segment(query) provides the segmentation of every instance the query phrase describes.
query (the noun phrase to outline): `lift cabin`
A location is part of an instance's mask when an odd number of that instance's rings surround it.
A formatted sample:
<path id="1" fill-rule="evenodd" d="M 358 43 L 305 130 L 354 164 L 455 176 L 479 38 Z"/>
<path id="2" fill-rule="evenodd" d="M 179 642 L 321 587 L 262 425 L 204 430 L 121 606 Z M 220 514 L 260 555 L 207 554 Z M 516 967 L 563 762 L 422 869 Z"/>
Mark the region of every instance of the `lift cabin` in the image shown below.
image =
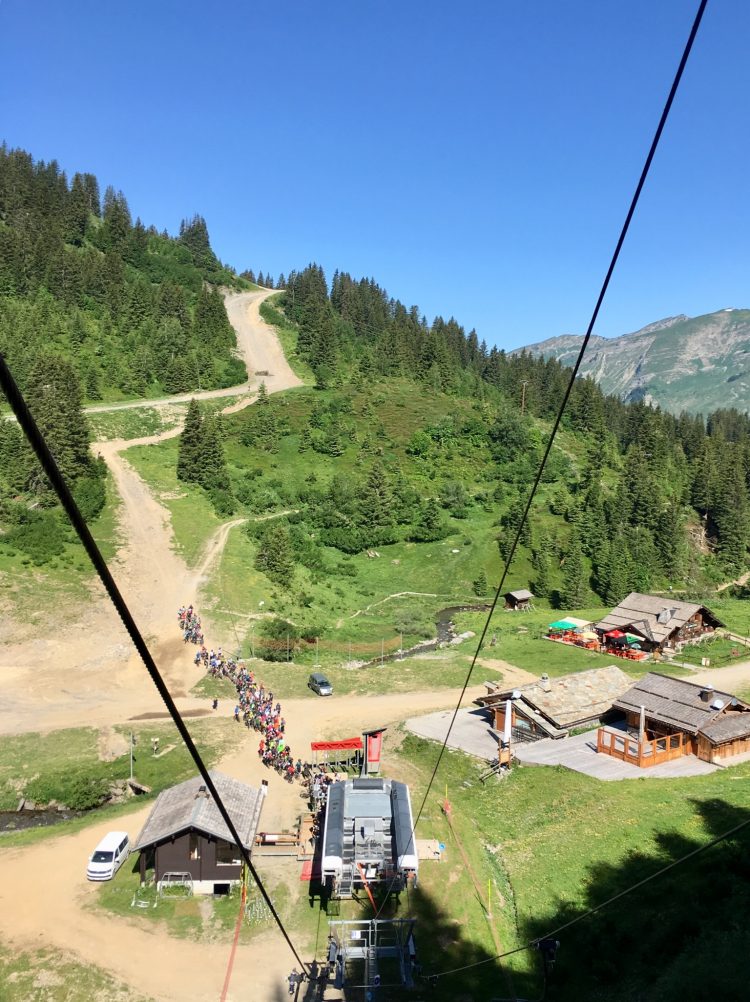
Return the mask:
<path id="1" fill-rule="evenodd" d="M 356 887 L 386 883 L 397 893 L 409 883 L 416 887 L 418 868 L 418 858 L 412 830 L 412 816 L 408 785 L 394 780 L 377 778 L 358 778 L 333 783 L 329 786 L 324 829 L 322 860 L 322 876 L 333 898 L 350 897 Z"/>

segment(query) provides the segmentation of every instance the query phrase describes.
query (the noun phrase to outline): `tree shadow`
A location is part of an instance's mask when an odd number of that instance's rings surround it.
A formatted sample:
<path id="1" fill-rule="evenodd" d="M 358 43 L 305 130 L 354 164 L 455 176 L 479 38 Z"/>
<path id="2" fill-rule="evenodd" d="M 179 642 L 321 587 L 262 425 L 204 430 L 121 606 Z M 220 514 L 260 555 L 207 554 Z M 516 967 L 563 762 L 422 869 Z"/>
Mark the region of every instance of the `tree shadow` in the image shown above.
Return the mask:
<path id="1" fill-rule="evenodd" d="M 620 864 L 596 863 L 588 869 L 586 898 L 582 905 L 561 904 L 520 925 L 518 942 L 538 941 L 569 921 L 581 921 L 556 935 L 561 944 L 545 990 L 542 953 L 533 949 L 521 967 L 493 959 L 495 953 L 475 943 L 451 912 L 451 888 L 439 897 L 420 889 L 390 901 L 380 917 L 415 918 L 416 966 L 413 989 L 400 988 L 395 966 L 382 965 L 384 987 L 372 990 L 372 1002 L 504 1002 L 512 999 L 557 1002 L 720 1002 L 743 1002 L 750 997 L 743 962 L 750 946 L 750 810 L 716 799 L 693 802 L 703 830 L 693 839 L 678 831 L 666 831 L 656 836 L 657 852 L 631 851 Z M 343 988 L 335 988 L 333 976 L 324 984 L 307 981 L 301 985 L 295 1002 L 364 1002 L 368 996 L 355 967 Z M 335 902 L 328 902 L 320 885 L 311 885 L 310 904 L 322 910 L 316 954 L 318 975 L 325 969 L 329 919 L 339 918 Z M 587 911 L 630 888 L 745 821 L 748 827 L 633 891 L 595 915 L 583 918 Z M 373 909 L 363 895 L 360 914 L 363 919 L 373 917 Z M 278 999 L 290 998 L 281 988 Z"/>
<path id="2" fill-rule="evenodd" d="M 382 987 L 370 989 L 373 1002 L 477 1002 L 486 1002 L 498 994 L 498 986 L 502 986 L 502 994 L 508 994 L 508 984 L 498 963 L 491 961 L 492 953 L 466 938 L 466 932 L 449 911 L 450 898 L 441 902 L 432 895 L 420 889 L 390 899 L 379 918 L 415 918 L 414 934 L 416 950 L 412 972 L 414 983 L 412 989 L 400 986 L 400 972 L 396 961 L 383 961 L 380 966 Z M 324 989 L 321 983 L 305 982 L 299 993 L 299 1002 L 366 1002 L 368 989 L 363 986 L 363 964 L 351 964 L 347 969 L 346 983 L 341 988 L 335 988 L 333 971 Z M 324 897 L 320 900 L 321 908 L 327 907 L 325 934 L 318 956 L 318 972 L 324 971 L 328 936 L 327 920 L 335 921 L 340 917 L 335 902 L 327 902 Z M 439 978 L 432 984 L 431 976 L 447 970 L 481 963 L 456 977 Z M 374 917 L 373 908 L 365 896 L 360 897 L 360 918 L 365 919 Z M 526 978 L 522 985 L 524 992 L 529 985 Z M 348 918 L 352 909 L 345 909 Z"/>
<path id="3" fill-rule="evenodd" d="M 745 821 L 749 826 L 637 889 L 602 910 L 556 935 L 561 944 L 546 998 L 555 1002 L 649 1002 L 704 1002 L 718 998 L 723 1002 L 740 1002 L 750 997 L 743 961 L 750 945 L 750 811 L 718 799 L 693 802 L 706 832 L 695 840 L 673 830 L 657 835 L 659 851 L 655 855 L 633 850 L 621 864 L 598 863 L 590 866 L 586 899 L 583 906 L 563 905 L 524 924 L 519 933 L 524 940 L 535 940 L 576 918 Z"/>

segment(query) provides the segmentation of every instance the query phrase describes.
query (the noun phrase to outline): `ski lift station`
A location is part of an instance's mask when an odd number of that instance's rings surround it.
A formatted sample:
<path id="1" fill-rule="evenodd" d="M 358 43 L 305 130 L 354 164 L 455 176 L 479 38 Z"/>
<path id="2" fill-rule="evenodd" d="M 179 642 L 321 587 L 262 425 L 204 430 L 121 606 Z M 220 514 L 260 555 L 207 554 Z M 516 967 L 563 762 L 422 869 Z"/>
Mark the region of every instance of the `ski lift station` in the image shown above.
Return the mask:
<path id="1" fill-rule="evenodd" d="M 416 887 L 418 868 L 418 855 L 413 835 L 412 816 L 408 785 L 398 781 L 380 778 L 356 778 L 332 783 L 329 787 L 323 839 L 322 876 L 333 898 L 351 897 L 354 887 L 386 883 L 397 894 L 409 883 Z"/>

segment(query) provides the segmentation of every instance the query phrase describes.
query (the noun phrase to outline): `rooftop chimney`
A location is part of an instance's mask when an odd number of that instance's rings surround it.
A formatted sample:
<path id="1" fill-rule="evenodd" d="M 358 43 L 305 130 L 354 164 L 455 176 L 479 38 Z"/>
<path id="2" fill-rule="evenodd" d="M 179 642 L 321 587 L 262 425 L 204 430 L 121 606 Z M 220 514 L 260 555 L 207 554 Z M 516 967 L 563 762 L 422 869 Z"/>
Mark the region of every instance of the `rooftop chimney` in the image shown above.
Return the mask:
<path id="1" fill-rule="evenodd" d="M 547 673 L 543 673 L 540 678 L 540 686 L 544 692 L 551 692 L 551 686 L 548 674 Z"/>
<path id="2" fill-rule="evenodd" d="M 706 684 L 701 691 L 700 696 L 703 702 L 708 703 L 712 699 L 714 692 L 714 687 L 710 684 Z"/>

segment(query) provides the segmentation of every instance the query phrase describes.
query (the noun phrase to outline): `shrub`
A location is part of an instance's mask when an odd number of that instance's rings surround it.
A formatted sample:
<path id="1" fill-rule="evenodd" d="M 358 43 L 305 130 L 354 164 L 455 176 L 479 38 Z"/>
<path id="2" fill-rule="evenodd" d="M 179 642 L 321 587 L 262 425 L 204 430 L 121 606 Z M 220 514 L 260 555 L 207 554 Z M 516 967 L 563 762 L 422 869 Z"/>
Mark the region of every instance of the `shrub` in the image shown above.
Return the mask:
<path id="1" fill-rule="evenodd" d="M 37 564 L 42 564 L 64 552 L 64 534 L 58 518 L 51 512 L 34 512 L 28 511 L 25 520 L 9 533 L 6 537 L 6 541 L 14 547 L 27 555 Z"/>

